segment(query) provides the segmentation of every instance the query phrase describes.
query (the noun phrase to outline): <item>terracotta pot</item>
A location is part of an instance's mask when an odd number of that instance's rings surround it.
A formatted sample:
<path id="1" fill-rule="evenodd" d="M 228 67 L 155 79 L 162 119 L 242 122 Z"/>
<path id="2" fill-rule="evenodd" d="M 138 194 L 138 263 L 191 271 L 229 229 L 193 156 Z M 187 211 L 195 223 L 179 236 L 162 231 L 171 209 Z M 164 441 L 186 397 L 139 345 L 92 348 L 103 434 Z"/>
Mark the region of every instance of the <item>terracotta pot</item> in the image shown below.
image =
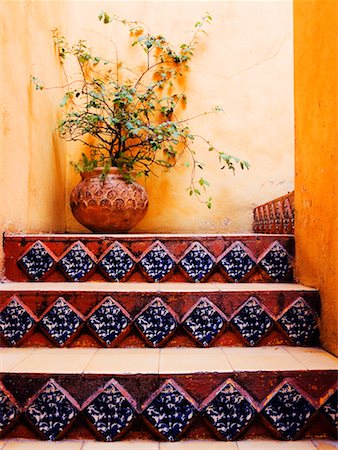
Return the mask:
<path id="1" fill-rule="evenodd" d="M 79 184 L 75 187 L 71 193 L 70 200 L 71 209 L 76 219 L 84 226 L 92 231 L 99 233 L 117 233 L 126 232 L 132 228 L 143 218 L 147 211 L 148 207 L 148 197 L 144 188 L 136 182 L 128 183 L 119 172 L 118 168 L 112 167 L 103 182 L 100 178 L 103 168 L 97 168 L 90 172 L 85 172 L 81 174 L 82 179 Z"/>

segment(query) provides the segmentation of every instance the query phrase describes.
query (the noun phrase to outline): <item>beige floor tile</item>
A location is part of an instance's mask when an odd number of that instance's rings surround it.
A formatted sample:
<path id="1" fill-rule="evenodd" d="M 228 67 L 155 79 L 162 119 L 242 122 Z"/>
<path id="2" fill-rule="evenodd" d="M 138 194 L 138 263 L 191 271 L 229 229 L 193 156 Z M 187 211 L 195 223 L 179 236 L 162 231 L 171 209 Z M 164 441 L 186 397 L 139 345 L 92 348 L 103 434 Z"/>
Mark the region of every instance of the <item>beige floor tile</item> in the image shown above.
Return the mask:
<path id="1" fill-rule="evenodd" d="M 160 373 L 167 374 L 174 374 L 196 372 L 231 372 L 232 370 L 228 360 L 220 348 L 210 348 L 206 349 L 194 348 L 165 348 L 160 350 Z"/>
<path id="2" fill-rule="evenodd" d="M 273 440 L 248 440 L 244 441 L 237 441 L 238 450 L 315 450 L 315 447 L 311 440 L 299 441 L 289 442 Z"/>
<path id="3" fill-rule="evenodd" d="M 11 370 L 11 372 L 28 373 L 73 373 L 75 374 L 82 373 L 89 362 L 97 351 L 97 349 L 87 348 L 59 349 L 51 348 L 39 348 Z"/>
<path id="4" fill-rule="evenodd" d="M 235 442 L 225 442 L 203 441 L 181 441 L 183 442 L 170 443 L 166 442 L 160 444 L 159 450 L 237 450 L 238 448 Z"/>
<path id="5" fill-rule="evenodd" d="M 313 442 L 316 449 L 319 450 L 333 450 L 338 448 L 338 443 L 337 441 L 319 440 L 314 440 Z"/>
<path id="6" fill-rule="evenodd" d="M 58 442 L 53 442 L 32 440 L 24 439 L 18 439 L 16 440 L 8 441 L 4 448 L 1 450 L 55 450 L 82 450 L 83 440 L 76 441 L 74 440 L 70 440 Z"/>
<path id="7" fill-rule="evenodd" d="M 91 442 L 89 441 L 85 442 L 83 448 L 80 450 L 159 450 L 159 442 L 143 441 L 136 440 L 134 441 L 116 442 L 112 443 L 100 442 Z"/>
<path id="8" fill-rule="evenodd" d="M 257 371 L 267 371 L 274 370 L 272 371 L 293 370 L 305 370 L 305 366 L 297 359 L 282 347 L 267 347 L 243 348 L 223 347 L 222 350 L 227 357 L 234 371 L 244 371 L 248 370 Z"/>
<path id="9" fill-rule="evenodd" d="M 99 349 L 87 366 L 85 368 L 85 373 L 98 373 L 103 374 L 107 373 L 116 374 L 141 373 L 147 373 L 158 374 L 159 358 L 160 353 L 159 349 L 149 349 L 129 348 L 118 349 L 113 349 Z"/>
<path id="10" fill-rule="evenodd" d="M 34 353 L 37 350 L 34 348 L 0 348 L 0 372 L 7 372 L 9 371 L 18 364 Z"/>
<path id="11" fill-rule="evenodd" d="M 338 358 L 327 352 L 321 349 L 315 348 L 288 347 L 287 347 L 284 348 L 299 361 L 309 370 L 338 370 Z"/>

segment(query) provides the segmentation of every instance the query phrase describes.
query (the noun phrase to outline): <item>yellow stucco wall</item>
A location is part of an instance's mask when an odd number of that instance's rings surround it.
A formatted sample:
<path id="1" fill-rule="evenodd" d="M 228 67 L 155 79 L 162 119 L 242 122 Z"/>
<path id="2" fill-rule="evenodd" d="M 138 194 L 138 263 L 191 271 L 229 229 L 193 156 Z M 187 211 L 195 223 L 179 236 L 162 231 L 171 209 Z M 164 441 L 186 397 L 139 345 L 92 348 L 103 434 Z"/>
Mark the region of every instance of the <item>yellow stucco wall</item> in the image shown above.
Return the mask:
<path id="1" fill-rule="evenodd" d="M 300 282 L 320 289 L 322 304 L 322 322 L 321 333 L 322 345 L 331 352 L 338 354 L 338 242 L 338 173 L 337 140 L 338 130 L 337 101 L 338 97 L 337 86 L 338 73 L 337 68 L 337 58 L 336 35 L 338 27 L 338 2 L 328 0 L 295 0 L 294 7 L 295 48 L 295 118 L 296 140 L 296 170 L 295 193 L 296 221 L 296 275 Z"/>

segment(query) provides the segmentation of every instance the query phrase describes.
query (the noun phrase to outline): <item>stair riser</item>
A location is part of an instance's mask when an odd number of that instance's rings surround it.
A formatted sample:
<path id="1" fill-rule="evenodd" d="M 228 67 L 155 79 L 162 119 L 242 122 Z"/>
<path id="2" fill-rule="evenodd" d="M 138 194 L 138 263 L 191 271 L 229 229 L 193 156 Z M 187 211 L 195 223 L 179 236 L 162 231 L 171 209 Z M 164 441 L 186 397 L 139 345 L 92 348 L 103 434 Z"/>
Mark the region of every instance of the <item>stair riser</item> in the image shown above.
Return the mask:
<path id="1" fill-rule="evenodd" d="M 5 338 L 1 342 L 3 346 L 90 347 L 151 347 L 176 346 L 200 347 L 217 346 L 301 345 L 316 345 L 318 341 L 318 329 L 319 297 L 317 291 L 273 291 L 219 292 L 203 290 L 199 292 L 77 292 L 22 292 L 12 292 L 0 293 L 0 306 L 5 322 L 12 324 L 4 333 Z M 49 317 L 59 330 L 70 334 L 56 335 L 51 331 Z M 162 312 L 167 314 L 162 316 L 162 325 L 158 327 L 158 315 Z M 142 325 L 146 321 L 150 327 L 146 332 Z M 63 298 L 62 305 L 58 308 L 53 306 Z M 28 315 L 21 314 L 25 308 Z"/>
<path id="2" fill-rule="evenodd" d="M 332 418 L 335 406 L 332 396 L 337 388 L 337 372 L 328 371 L 209 373 L 202 373 L 182 375 L 77 375 L 9 374 L 2 376 L 2 390 L 15 408 L 8 407 L 2 419 L 4 437 L 10 438 L 93 439 L 136 439 L 178 440 L 183 439 L 211 439 L 232 440 L 262 437 L 293 440 L 314 437 L 334 438 L 335 434 Z M 102 422 L 109 421 L 109 415 L 117 414 L 111 421 L 120 425 L 118 433 L 99 431 L 98 418 L 101 414 Z M 54 380 L 48 388 L 48 398 L 41 393 L 50 379 Z M 175 423 L 179 430 L 177 434 L 169 423 Z M 289 419 L 296 428 L 288 428 Z M 48 423 L 47 428 L 43 429 L 43 422 Z M 61 405 L 64 405 L 60 419 Z M 116 409 L 117 403 L 122 406 Z M 224 421 L 222 429 L 222 416 Z"/>
<path id="3" fill-rule="evenodd" d="M 203 282 L 207 281 L 220 282 L 286 282 L 292 280 L 292 270 L 294 250 L 294 240 L 292 236 L 281 235 L 211 236 L 110 236 L 81 235 L 37 236 L 7 236 L 4 243 L 5 255 L 6 279 L 13 281 L 112 281 Z"/>

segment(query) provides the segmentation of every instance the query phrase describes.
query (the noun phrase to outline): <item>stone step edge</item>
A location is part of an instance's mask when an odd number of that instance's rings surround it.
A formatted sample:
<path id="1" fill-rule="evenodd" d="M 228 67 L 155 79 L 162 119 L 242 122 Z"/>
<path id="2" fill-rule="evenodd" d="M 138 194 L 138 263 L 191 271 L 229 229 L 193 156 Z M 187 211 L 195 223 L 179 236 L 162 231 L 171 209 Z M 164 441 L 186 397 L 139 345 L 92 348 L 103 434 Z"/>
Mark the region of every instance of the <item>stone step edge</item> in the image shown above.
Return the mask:
<path id="1" fill-rule="evenodd" d="M 29 347 L 23 348 L 11 348 L 5 347 L 0 350 L 0 373 L 6 373 L 19 374 L 23 373 L 56 374 L 68 374 L 131 375 L 143 374 L 152 375 L 207 374 L 218 373 L 235 374 L 241 372 L 249 373 L 258 372 L 274 372 L 283 373 L 311 371 L 338 371 L 338 358 L 320 348 L 308 347 L 289 347 L 285 346 L 271 347 L 241 347 L 191 348 L 178 347 L 157 349 L 147 348 L 36 348 Z"/>
<path id="2" fill-rule="evenodd" d="M 292 291 L 301 292 L 318 292 L 318 289 L 295 283 L 203 283 L 195 283 L 176 282 L 172 283 L 168 282 L 164 283 L 126 282 L 121 283 L 115 282 L 69 282 L 15 282 L 4 280 L 0 282 L 0 292 L 12 292 L 16 291 L 29 292 L 59 292 L 63 291 L 70 292 L 145 292 L 153 293 L 168 292 L 245 292 L 266 292 L 273 291 L 288 292 Z"/>
<path id="3" fill-rule="evenodd" d="M 175 238 L 173 239 L 182 238 L 210 238 L 227 237 L 231 238 L 244 237 L 266 237 L 270 238 L 277 237 L 289 238 L 295 236 L 292 234 L 286 234 L 246 233 L 199 233 L 195 234 L 187 233 L 175 233 L 171 234 L 165 233 L 151 233 L 129 234 L 109 234 L 77 233 L 41 233 L 43 234 L 35 233 L 30 234 L 26 233 L 21 234 L 15 233 L 4 233 L 4 239 L 8 238 L 13 240 L 22 239 L 23 237 L 41 239 L 69 238 L 71 239 L 78 238 L 91 240 L 108 239 L 121 239 L 125 240 L 129 238 L 133 239 L 137 238 L 144 239 L 154 239 L 154 237 L 163 238 Z"/>
<path id="4" fill-rule="evenodd" d="M 116 442 L 96 442 L 92 440 L 65 440 L 58 442 L 41 441 L 32 439 L 12 439 L 8 440 L 0 440 L 0 450 L 46 450 L 50 449 L 65 450 L 99 450 L 103 449 L 112 450 L 317 450 L 332 450 L 338 447 L 337 441 L 316 439 L 309 440 L 309 439 L 292 442 L 286 442 L 267 439 L 255 439 L 227 442 L 222 442 L 194 440 L 188 440 L 174 443 L 138 440 L 132 440 Z"/>

